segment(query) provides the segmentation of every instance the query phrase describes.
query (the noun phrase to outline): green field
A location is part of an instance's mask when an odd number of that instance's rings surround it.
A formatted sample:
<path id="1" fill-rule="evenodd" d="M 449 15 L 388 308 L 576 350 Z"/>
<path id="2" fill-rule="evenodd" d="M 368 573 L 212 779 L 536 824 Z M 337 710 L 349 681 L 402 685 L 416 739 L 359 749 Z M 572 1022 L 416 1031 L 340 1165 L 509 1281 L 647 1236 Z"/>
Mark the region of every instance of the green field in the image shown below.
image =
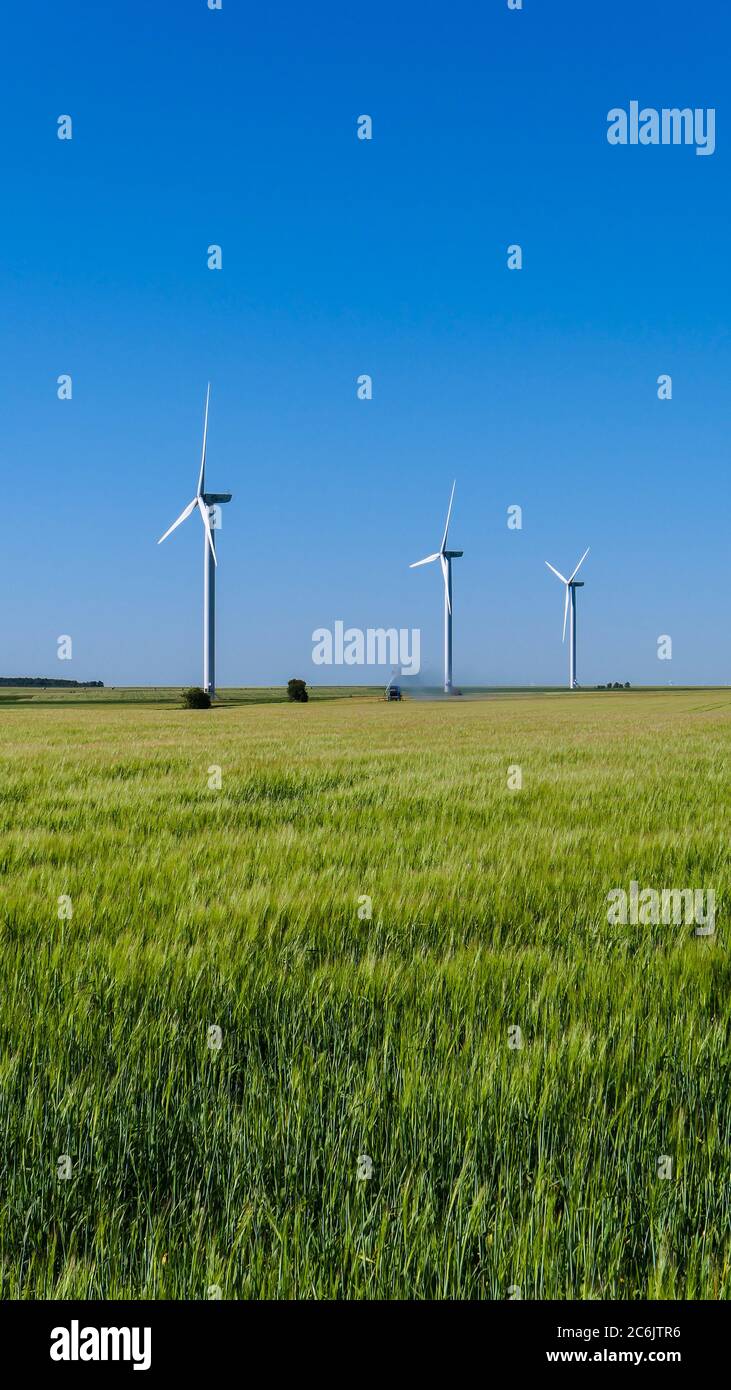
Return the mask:
<path id="1" fill-rule="evenodd" d="M 731 1293 L 731 1101 L 729 1089 L 731 971 L 728 952 L 731 690 L 714 691 L 541 694 L 387 705 L 370 694 L 326 692 L 306 706 L 266 703 L 267 692 L 236 692 L 211 712 L 178 709 L 173 693 L 3 691 L 0 700 L 0 994 L 0 1296 L 176 1298 L 317 1297 L 522 1298 L 728 1298 Z M 716 935 L 699 938 L 690 925 L 608 925 L 607 892 L 630 884 L 715 890 Z M 508 790 L 508 768 L 521 767 L 522 789 Z"/>

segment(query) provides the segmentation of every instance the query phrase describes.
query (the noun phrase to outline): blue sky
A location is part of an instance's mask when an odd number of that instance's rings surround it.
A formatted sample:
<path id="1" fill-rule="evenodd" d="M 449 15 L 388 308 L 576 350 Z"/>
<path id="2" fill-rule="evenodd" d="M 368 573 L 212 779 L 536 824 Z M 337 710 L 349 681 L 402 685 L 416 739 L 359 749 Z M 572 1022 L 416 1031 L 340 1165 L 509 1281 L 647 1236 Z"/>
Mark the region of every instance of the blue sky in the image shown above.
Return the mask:
<path id="1" fill-rule="evenodd" d="M 201 682 L 202 528 L 194 517 L 159 549 L 155 542 L 195 491 L 206 381 L 212 381 L 208 484 L 234 493 L 219 540 L 218 684 L 380 679 L 381 671 L 313 667 L 311 631 L 331 624 L 420 627 L 424 682 L 441 674 L 442 595 L 438 567 L 407 568 L 439 544 L 452 477 L 458 478 L 451 541 L 466 553 L 455 565 L 455 679 L 457 683 L 563 683 L 562 594 L 544 559 L 566 572 L 590 544 L 579 605 L 579 679 L 727 683 L 731 678 L 729 622 L 729 170 L 725 116 L 731 13 L 725 0 L 703 4 L 526 0 L 520 13 L 501 1 L 250 6 L 225 0 L 219 13 L 200 0 L 107 6 L 39 2 L 10 8 L 3 19 L 0 380 L 5 511 L 1 673 L 100 679 L 111 685 Z M 648 107 L 715 107 L 717 151 L 709 158 L 681 147 L 610 147 L 606 112 L 633 99 Z M 74 661 L 57 661 L 58 635 L 72 635 Z M 523 271 L 506 269 L 507 246 L 523 246 Z M 673 636 L 673 661 L 657 661 L 658 635 Z M 57 140 L 57 116 L 73 116 L 73 141 Z M 673 401 L 657 400 L 659 374 L 673 375 Z M 72 375 L 73 400 L 57 400 L 57 376 Z M 356 399 L 356 378 L 372 375 L 373 400 Z M 222 245 L 223 271 L 207 269 L 207 247 Z M 372 116 L 373 140 L 357 140 L 356 118 Z M 523 507 L 523 530 L 507 529 L 509 505 Z"/>

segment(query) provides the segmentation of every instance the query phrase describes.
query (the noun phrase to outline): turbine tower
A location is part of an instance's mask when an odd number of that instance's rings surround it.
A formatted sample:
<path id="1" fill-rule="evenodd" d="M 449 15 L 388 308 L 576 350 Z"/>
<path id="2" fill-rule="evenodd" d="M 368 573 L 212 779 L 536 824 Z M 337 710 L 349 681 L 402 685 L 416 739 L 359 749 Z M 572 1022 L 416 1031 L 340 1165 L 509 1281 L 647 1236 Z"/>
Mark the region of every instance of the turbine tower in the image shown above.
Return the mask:
<path id="1" fill-rule="evenodd" d="M 583 581 L 576 581 L 575 577 L 589 552 L 587 548 L 568 580 L 546 560 L 546 565 L 561 581 L 565 586 L 565 597 L 562 641 L 565 641 L 567 616 L 570 611 L 569 642 L 569 688 L 573 690 L 578 684 L 576 677 L 576 588 L 585 586 Z"/>
<path id="2" fill-rule="evenodd" d="M 212 701 L 215 697 L 215 577 L 217 562 L 215 546 L 211 524 L 211 508 L 231 501 L 232 494 L 205 492 L 205 471 L 210 388 L 209 382 L 206 397 L 201 463 L 196 494 L 180 515 L 159 540 L 160 545 L 197 507 L 203 523 L 204 566 L 203 651 L 203 689 L 209 693 Z"/>
<path id="3" fill-rule="evenodd" d="M 410 569 L 439 560 L 441 565 L 445 589 L 444 618 L 444 690 L 446 694 L 452 694 L 452 560 L 461 557 L 464 552 L 446 549 L 454 494 L 457 480 L 453 484 L 442 542 L 439 551 L 411 565 Z"/>

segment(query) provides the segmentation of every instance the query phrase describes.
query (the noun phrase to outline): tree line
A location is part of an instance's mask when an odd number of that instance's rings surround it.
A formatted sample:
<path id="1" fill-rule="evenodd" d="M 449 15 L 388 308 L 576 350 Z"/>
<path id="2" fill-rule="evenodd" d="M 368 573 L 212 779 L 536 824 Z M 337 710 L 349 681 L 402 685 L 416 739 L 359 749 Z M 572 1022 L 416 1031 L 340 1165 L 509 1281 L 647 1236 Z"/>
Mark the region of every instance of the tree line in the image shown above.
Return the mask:
<path id="1" fill-rule="evenodd" d="M 67 687 L 80 688 L 103 688 L 104 683 L 100 681 L 86 681 L 80 682 L 76 680 L 66 679 L 21 677 L 16 678 L 0 677 L 0 687 L 24 687 L 47 688 Z"/>

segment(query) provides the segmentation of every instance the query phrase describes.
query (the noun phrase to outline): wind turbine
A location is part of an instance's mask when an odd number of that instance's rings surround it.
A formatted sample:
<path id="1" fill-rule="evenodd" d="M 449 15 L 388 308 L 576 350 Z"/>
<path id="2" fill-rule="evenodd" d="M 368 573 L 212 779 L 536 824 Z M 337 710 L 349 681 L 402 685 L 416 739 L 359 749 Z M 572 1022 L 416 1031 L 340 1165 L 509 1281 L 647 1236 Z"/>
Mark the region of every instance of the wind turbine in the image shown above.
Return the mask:
<path id="1" fill-rule="evenodd" d="M 211 508 L 231 501 L 232 494 L 205 492 L 205 470 L 210 388 L 209 382 L 206 397 L 201 463 L 196 494 L 180 515 L 159 540 L 159 545 L 184 521 L 198 508 L 203 523 L 204 561 L 203 659 L 203 689 L 215 699 L 215 575 L 217 563 L 211 518 Z"/>
<path id="2" fill-rule="evenodd" d="M 589 552 L 587 548 L 568 580 L 546 560 L 546 565 L 561 581 L 565 586 L 565 598 L 562 641 L 565 641 L 567 616 L 570 610 L 569 654 L 569 689 L 577 689 L 576 668 L 576 588 L 585 586 L 583 581 L 576 581 L 575 577 Z"/>
<path id="3" fill-rule="evenodd" d="M 447 540 L 456 483 L 456 479 L 453 484 L 442 542 L 439 551 L 409 566 L 415 568 L 439 560 L 441 565 L 445 588 L 444 621 L 444 690 L 446 694 L 452 694 L 452 559 L 461 557 L 465 552 L 447 549 Z"/>

